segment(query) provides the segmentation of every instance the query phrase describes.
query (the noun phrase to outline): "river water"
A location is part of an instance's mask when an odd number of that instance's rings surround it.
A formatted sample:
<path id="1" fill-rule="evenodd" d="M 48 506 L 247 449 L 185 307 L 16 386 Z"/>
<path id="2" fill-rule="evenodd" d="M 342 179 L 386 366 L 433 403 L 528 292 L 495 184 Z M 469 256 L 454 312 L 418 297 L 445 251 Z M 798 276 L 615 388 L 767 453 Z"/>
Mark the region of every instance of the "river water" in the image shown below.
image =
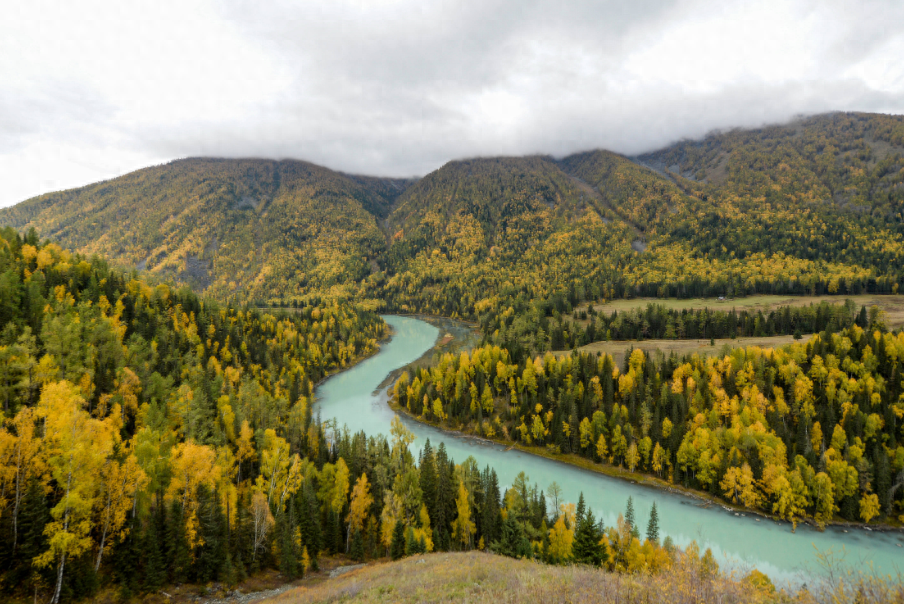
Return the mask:
<path id="1" fill-rule="evenodd" d="M 492 466 L 498 474 L 501 487 L 511 484 L 519 472 L 523 471 L 544 490 L 554 481 L 562 487 L 564 501 L 576 502 L 582 491 L 587 504 L 608 527 L 615 524 L 619 513 L 623 513 L 628 497 L 633 497 L 637 520 L 643 534 L 653 502 L 657 505 L 660 521 L 660 538 L 669 535 L 678 546 L 685 546 L 695 539 L 702 549 L 710 547 L 720 563 L 743 569 L 754 566 L 779 583 L 799 584 L 812 581 L 813 573 L 819 571 L 818 552 L 826 554 L 845 565 L 864 570 L 871 568 L 882 574 L 904 572 L 904 537 L 903 533 L 831 528 L 821 532 L 804 525 L 792 533 L 790 524 L 727 511 L 719 506 L 711 506 L 689 497 L 639 485 L 519 451 L 452 435 L 401 416 L 416 438 L 411 448 L 416 457 L 428 437 L 434 447 L 443 441 L 452 459 L 459 463 L 472 455 L 481 467 Z M 383 316 L 394 331 L 393 338 L 374 356 L 324 382 L 316 391 L 317 407 L 323 420 L 334 418 L 353 432 L 388 435 L 395 413 L 387 404 L 387 377 L 395 371 L 423 358 L 446 333 L 452 333 L 458 346 L 474 345 L 475 339 L 461 323 L 431 320 L 440 327 L 412 317 Z"/>

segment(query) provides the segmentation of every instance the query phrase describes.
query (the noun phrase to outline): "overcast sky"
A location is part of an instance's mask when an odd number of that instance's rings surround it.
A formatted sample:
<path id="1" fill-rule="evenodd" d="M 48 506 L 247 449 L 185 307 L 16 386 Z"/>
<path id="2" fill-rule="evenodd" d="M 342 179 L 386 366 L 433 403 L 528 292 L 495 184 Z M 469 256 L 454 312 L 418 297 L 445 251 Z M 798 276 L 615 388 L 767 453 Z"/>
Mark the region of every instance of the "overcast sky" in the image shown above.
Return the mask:
<path id="1" fill-rule="evenodd" d="M 0 25 L 0 207 L 44 192 L 82 185 L 178 157 L 208 155 L 305 159 L 344 171 L 393 176 L 423 175 L 451 159 L 481 155 L 543 153 L 560 154 L 601 147 L 630 154 L 658 148 L 683 137 L 699 137 L 714 129 L 785 121 L 797 115 L 844 109 L 904 114 L 904 1 L 778 2 L 603 0 L 323 0 L 318 2 L 165 0 L 70 1 L 14 0 L 5 4 Z"/>

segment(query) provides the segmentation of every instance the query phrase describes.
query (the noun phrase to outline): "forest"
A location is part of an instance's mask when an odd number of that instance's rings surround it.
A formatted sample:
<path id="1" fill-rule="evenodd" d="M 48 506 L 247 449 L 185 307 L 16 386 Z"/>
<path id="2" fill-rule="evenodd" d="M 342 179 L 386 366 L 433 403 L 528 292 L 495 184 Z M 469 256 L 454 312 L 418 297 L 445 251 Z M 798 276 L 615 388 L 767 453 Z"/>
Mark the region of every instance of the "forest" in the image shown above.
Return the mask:
<path id="1" fill-rule="evenodd" d="M 885 518 L 904 522 L 904 386 L 901 373 L 904 360 L 904 333 L 887 331 L 881 324 L 858 325 L 851 315 L 851 325 L 835 332 L 823 331 L 809 341 L 778 349 L 742 348 L 722 357 L 667 357 L 634 350 L 618 368 L 610 356 L 576 352 L 514 359 L 508 349 L 490 345 L 458 356 L 447 354 L 434 366 L 403 375 L 394 386 L 395 404 L 425 421 L 504 442 L 544 448 L 554 454 L 571 453 L 598 463 L 615 465 L 709 493 L 735 505 L 772 514 L 793 523 L 808 519 L 821 527 L 835 519 L 868 522 Z"/>
<path id="2" fill-rule="evenodd" d="M 187 290 L 150 285 L 134 274 L 119 273 L 97 258 L 88 259 L 7 228 L 0 233 L 0 360 L 4 420 L 0 435 L 0 590 L 8 595 L 40 594 L 55 603 L 89 597 L 102 586 L 115 585 L 122 599 L 173 583 L 221 581 L 231 585 L 264 568 L 276 568 L 289 579 L 317 568 L 319 556 L 340 553 L 355 559 L 477 549 L 557 563 L 573 561 L 625 572 L 656 571 L 682 555 L 667 538 L 660 543 L 655 510 L 642 537 L 630 500 L 618 525 L 605 528 L 583 504 L 560 501 L 555 484 L 547 496 L 522 473 L 510 488 L 501 487 L 494 471 L 469 458 L 456 465 L 441 443 L 435 451 L 428 442 L 416 461 L 408 449 L 413 437 L 397 419 L 390 437 L 354 434 L 312 416 L 310 402 L 315 382 L 373 352 L 386 332 L 380 317 L 340 304 L 321 302 L 276 315 L 205 302 Z M 699 559 L 709 573 L 719 569 L 708 550 Z"/>
<path id="3" fill-rule="evenodd" d="M 785 306 L 767 312 L 746 310 L 716 311 L 707 309 L 673 310 L 651 302 L 646 308 L 620 313 L 615 311 L 608 316 L 595 312 L 593 308 L 573 312 L 572 321 L 559 314 L 558 320 L 541 320 L 538 328 L 549 332 L 549 350 L 569 349 L 602 340 L 688 339 L 754 337 L 793 335 L 800 339 L 802 335 L 826 331 L 835 332 L 855 324 L 864 327 L 880 323 L 877 307 L 870 318 L 866 308 L 862 306 L 859 313 L 854 313 L 853 301 L 846 300 L 844 306 L 823 302 L 802 307 Z"/>

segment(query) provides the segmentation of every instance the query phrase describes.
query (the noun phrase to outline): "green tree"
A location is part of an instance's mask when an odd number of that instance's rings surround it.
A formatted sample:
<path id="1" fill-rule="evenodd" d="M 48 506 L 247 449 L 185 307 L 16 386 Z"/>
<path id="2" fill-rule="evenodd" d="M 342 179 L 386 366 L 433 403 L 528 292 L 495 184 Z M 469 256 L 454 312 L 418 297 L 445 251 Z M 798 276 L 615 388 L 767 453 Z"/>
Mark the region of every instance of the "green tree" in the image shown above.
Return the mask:
<path id="1" fill-rule="evenodd" d="M 652 507 L 646 533 L 646 539 L 652 542 L 658 543 L 659 537 L 659 522 L 657 506 L 654 500 Z"/>

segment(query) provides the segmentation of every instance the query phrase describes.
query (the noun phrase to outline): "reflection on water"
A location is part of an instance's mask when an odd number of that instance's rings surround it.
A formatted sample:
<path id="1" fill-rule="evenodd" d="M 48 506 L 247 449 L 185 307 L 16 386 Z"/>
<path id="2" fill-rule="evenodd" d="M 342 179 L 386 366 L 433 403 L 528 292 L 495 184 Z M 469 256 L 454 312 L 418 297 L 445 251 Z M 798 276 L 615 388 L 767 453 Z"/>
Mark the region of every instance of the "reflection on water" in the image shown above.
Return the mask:
<path id="1" fill-rule="evenodd" d="M 729 562 L 740 567 L 754 566 L 779 581 L 804 582 L 817 568 L 816 552 L 831 550 L 844 557 L 845 564 L 866 568 L 867 563 L 884 574 L 904 569 L 904 534 L 829 529 L 823 532 L 802 525 L 792 534 L 789 524 L 748 515 L 739 515 L 689 497 L 639 485 L 547 459 L 476 440 L 452 435 L 403 417 L 406 425 L 417 436 L 412 448 L 416 456 L 428 437 L 434 446 L 443 441 L 450 454 L 458 463 L 472 455 L 481 467 L 489 465 L 495 469 L 502 485 L 511 484 L 519 472 L 523 471 L 544 490 L 554 481 L 561 486 L 566 500 L 575 502 L 582 491 L 588 504 L 608 527 L 615 523 L 629 496 L 633 497 L 638 521 L 643 530 L 654 500 L 659 513 L 661 536 L 669 535 L 679 545 L 686 545 L 695 539 L 704 549 L 708 546 L 722 563 Z M 388 433 L 395 413 L 387 405 L 388 375 L 415 362 L 429 363 L 437 351 L 433 347 L 449 333 L 453 336 L 443 349 L 455 352 L 472 347 L 480 339 L 463 324 L 447 319 L 429 318 L 429 322 L 410 317 L 386 316 L 395 333 L 390 342 L 384 344 L 379 354 L 324 382 L 316 391 L 319 411 L 323 419 L 334 418 L 353 432 L 362 430 L 369 434 Z"/>

